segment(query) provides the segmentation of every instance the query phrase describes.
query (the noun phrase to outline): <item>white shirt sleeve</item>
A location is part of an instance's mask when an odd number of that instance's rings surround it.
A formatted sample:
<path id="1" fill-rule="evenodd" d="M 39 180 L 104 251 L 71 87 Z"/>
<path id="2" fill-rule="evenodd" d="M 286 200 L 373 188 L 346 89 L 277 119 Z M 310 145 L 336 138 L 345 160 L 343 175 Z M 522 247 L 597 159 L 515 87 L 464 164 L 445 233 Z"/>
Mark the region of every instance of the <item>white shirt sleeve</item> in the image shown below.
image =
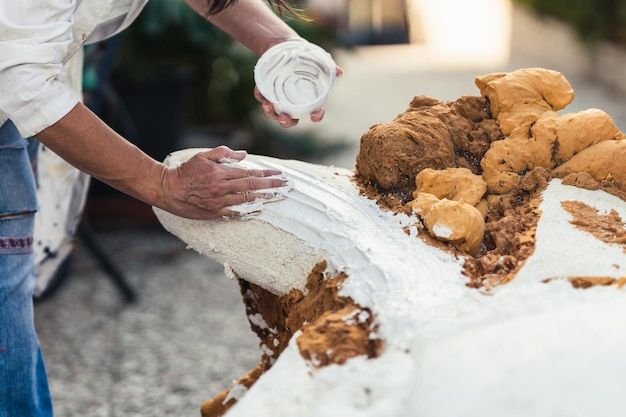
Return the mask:
<path id="1" fill-rule="evenodd" d="M 24 138 L 32 136 L 56 122 L 70 111 L 80 101 L 72 94 L 70 86 L 63 85 L 59 76 L 68 57 L 68 49 L 73 39 L 72 29 L 74 12 L 76 7 L 76 0 L 0 0 L 0 118 L 7 118 L 12 120 Z"/>

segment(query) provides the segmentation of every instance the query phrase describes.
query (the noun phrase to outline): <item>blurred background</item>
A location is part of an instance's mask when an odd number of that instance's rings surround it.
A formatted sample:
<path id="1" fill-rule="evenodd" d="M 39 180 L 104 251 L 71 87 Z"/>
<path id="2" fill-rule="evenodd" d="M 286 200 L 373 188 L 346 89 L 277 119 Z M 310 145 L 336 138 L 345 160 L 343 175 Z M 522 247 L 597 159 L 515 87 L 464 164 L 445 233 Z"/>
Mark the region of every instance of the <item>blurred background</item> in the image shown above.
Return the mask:
<path id="1" fill-rule="evenodd" d="M 346 69 L 346 76 L 338 81 L 327 106 L 327 119 L 316 127 L 304 120 L 297 129 L 280 129 L 263 118 L 251 92 L 254 86 L 252 74 L 256 56 L 198 16 L 180 0 L 151 0 L 132 27 L 109 41 L 88 47 L 84 86 L 87 104 L 120 133 L 160 161 L 172 150 L 193 146 L 208 147 L 224 144 L 256 154 L 323 162 L 348 148 L 352 151 L 361 134 L 373 123 L 385 122 L 401 111 L 414 95 L 425 94 L 444 100 L 451 100 L 462 94 L 476 94 L 472 78 L 485 72 L 514 69 L 523 66 L 540 66 L 561 71 L 570 80 L 582 79 L 613 88 L 626 89 L 623 57 L 626 46 L 626 0 L 439 0 L 303 0 L 295 2 L 305 19 L 286 16 L 286 21 L 303 36 L 331 51 L 339 65 Z M 114 222 L 129 216 L 131 223 L 154 220 L 145 210 L 94 180 L 86 213 L 95 226 L 107 220 Z M 351 99 L 353 88 L 359 88 L 367 99 Z M 353 152 L 346 155 L 341 164 L 351 169 Z M 451 85 L 464 85 L 465 89 L 454 90 Z"/>
<path id="2" fill-rule="evenodd" d="M 306 18 L 284 17 L 302 36 L 328 49 L 345 72 L 330 94 L 323 122 L 315 124 L 302 119 L 297 127 L 284 130 L 264 118 L 253 95 L 253 69 L 257 57 L 197 16 L 181 0 L 151 0 L 136 22 L 122 34 L 106 42 L 87 47 L 84 75 L 85 102 L 116 130 L 159 161 L 177 149 L 226 145 L 252 153 L 353 169 L 361 135 L 374 123 L 386 123 L 405 110 L 415 94 L 446 100 L 479 93 L 473 79 L 486 73 L 538 66 L 562 72 L 574 87 L 576 98 L 566 111 L 578 111 L 593 107 L 604 109 L 622 130 L 626 130 L 626 0 L 312 0 L 295 2 Z M 36 301 L 36 321 L 47 364 L 58 416 L 197 415 L 201 401 L 211 398 L 256 364 L 260 356 L 256 338 L 249 329 L 236 283 L 227 279 L 220 265 L 193 251 L 161 228 L 150 208 L 92 180 L 83 220 L 90 233 L 78 235 L 74 251 L 45 295 Z"/>

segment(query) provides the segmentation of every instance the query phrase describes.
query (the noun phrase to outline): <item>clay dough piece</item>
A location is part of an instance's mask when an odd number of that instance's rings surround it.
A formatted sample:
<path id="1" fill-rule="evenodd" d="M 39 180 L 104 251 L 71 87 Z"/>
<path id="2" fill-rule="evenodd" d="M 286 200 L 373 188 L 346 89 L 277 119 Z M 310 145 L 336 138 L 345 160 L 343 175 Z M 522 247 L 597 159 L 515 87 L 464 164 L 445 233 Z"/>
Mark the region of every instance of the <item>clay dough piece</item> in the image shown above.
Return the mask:
<path id="1" fill-rule="evenodd" d="M 564 76 L 560 72 L 539 68 L 528 68 L 517 70 L 508 74 L 491 74 L 476 78 L 475 82 L 481 93 L 489 99 L 491 112 L 493 116 L 497 121 L 503 134 L 509 135 L 517 128 L 527 129 L 546 111 L 563 109 L 574 99 L 574 92 L 571 86 Z"/>
<path id="2" fill-rule="evenodd" d="M 597 181 L 603 181 L 607 180 L 621 184 L 626 184 L 626 166 L 624 162 L 626 159 L 626 140 L 609 140 L 598 143 L 584 150 L 577 154 L 568 161 L 552 171 L 556 177 L 563 178 L 569 174 L 574 173 L 588 173 Z"/>
<path id="3" fill-rule="evenodd" d="M 484 236 L 485 226 L 483 214 L 475 207 L 467 203 L 445 199 L 439 199 L 430 193 L 419 193 L 416 199 L 410 203 L 416 213 L 422 217 L 429 232 L 432 236 L 442 241 L 451 243 L 457 250 L 474 256 L 478 254 Z"/>
<path id="4" fill-rule="evenodd" d="M 488 185 L 489 192 L 500 194 L 510 191 L 519 181 L 523 174 L 537 167 L 552 169 L 568 160 L 573 156 L 587 148 L 603 141 L 618 138 L 623 136 L 608 114 L 601 110 L 595 109 L 590 109 L 581 112 L 562 115 L 552 111 L 544 112 L 529 131 L 530 136 L 522 129 L 517 129 L 506 139 L 493 142 L 481 162 L 483 177 Z"/>
<path id="5" fill-rule="evenodd" d="M 544 143 L 544 147 L 552 154 L 552 165 L 545 168 L 552 168 L 568 160 L 581 151 L 595 144 L 606 140 L 615 139 L 620 132 L 610 116 L 604 111 L 597 109 L 589 109 L 576 113 L 570 113 L 560 116 L 555 112 L 547 112 L 531 127 L 531 136 L 537 138 L 538 142 Z"/>
<path id="6" fill-rule="evenodd" d="M 550 166 L 551 153 L 549 148 L 535 138 L 527 136 L 526 132 L 518 130 L 506 139 L 498 141 L 492 143 L 481 163 L 483 171 L 483 178 L 487 184 L 489 194 L 503 194 L 513 189 L 519 182 L 523 174 L 537 166 Z"/>
<path id="7" fill-rule="evenodd" d="M 433 206 L 441 201 L 441 199 L 435 195 L 430 193 L 424 192 L 418 192 L 414 193 L 414 200 L 408 203 L 411 207 L 413 213 L 417 214 L 423 218 L 428 214 Z"/>
<path id="8" fill-rule="evenodd" d="M 482 199 L 488 187 L 482 177 L 474 174 L 469 169 L 463 168 L 449 168 L 444 170 L 424 169 L 416 176 L 416 190 L 415 194 L 423 192 L 434 194 L 440 199 L 446 198 L 450 200 L 466 202 L 474 207 Z"/>

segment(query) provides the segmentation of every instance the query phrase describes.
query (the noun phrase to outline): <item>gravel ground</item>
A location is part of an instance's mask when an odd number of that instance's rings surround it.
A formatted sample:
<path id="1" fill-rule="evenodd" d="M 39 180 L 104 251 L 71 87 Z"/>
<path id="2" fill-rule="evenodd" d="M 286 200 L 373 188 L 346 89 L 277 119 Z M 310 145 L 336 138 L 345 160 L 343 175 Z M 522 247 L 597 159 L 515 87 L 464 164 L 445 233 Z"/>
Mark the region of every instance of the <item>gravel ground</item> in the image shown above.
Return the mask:
<path id="1" fill-rule="evenodd" d="M 163 231 L 146 229 L 98 233 L 99 241 L 116 262 L 138 294 L 138 300 L 129 305 L 92 256 L 79 242 L 75 252 L 70 275 L 53 295 L 36 305 L 36 322 L 47 365 L 56 414 L 60 416 L 145 416 L 166 415 L 189 416 L 199 415 L 199 407 L 204 400 L 211 398 L 256 365 L 260 357 L 257 339 L 249 329 L 237 283 L 226 278 L 220 265 L 186 248 L 178 239 Z"/>

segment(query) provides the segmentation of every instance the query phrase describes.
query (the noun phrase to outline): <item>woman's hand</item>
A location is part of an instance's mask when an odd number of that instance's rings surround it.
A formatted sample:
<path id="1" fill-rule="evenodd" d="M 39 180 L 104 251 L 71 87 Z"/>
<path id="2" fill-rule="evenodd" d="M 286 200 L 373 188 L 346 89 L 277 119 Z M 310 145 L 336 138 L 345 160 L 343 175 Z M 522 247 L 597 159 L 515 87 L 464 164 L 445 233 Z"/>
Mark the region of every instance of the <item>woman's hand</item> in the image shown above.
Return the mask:
<path id="1" fill-rule="evenodd" d="M 273 104 L 263 96 L 256 86 L 254 89 L 254 96 L 261 104 L 262 109 L 266 117 L 273 120 L 277 120 L 281 126 L 287 128 L 292 127 L 298 124 L 298 119 L 293 119 L 287 114 L 277 114 L 274 110 Z M 322 120 L 325 112 L 323 108 L 312 112 L 309 119 L 315 123 Z M 343 74 L 343 69 L 337 66 L 336 69 L 336 76 L 339 77 Z"/>
<path id="2" fill-rule="evenodd" d="M 161 208 L 172 213 L 183 217 L 197 219 L 213 219 L 229 216 L 236 216 L 240 214 L 229 209 L 229 207 L 262 199 L 269 200 L 274 199 L 280 194 L 278 190 L 270 190 L 286 186 L 286 180 L 277 177 L 282 172 L 274 170 L 258 170 L 237 168 L 222 162 L 241 161 L 248 155 L 245 151 L 234 151 L 225 146 L 221 146 L 214 149 L 196 154 L 187 161 L 176 167 L 167 168 L 162 181 L 165 194 L 165 205 Z"/>

